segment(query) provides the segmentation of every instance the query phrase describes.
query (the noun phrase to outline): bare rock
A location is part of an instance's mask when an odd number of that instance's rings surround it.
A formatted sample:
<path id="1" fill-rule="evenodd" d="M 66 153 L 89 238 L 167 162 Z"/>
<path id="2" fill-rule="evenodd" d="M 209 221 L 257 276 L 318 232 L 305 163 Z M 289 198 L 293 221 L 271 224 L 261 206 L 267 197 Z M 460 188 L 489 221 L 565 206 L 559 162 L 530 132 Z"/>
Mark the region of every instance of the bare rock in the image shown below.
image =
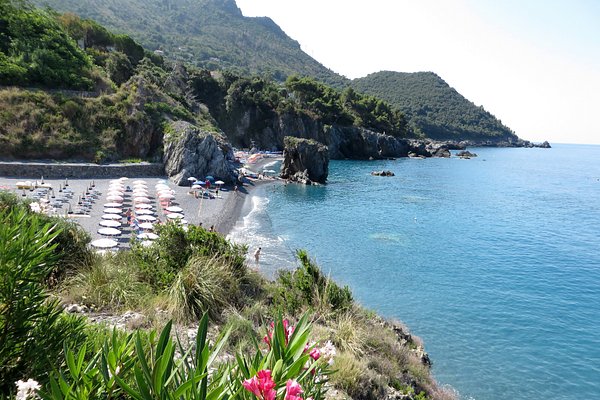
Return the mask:
<path id="1" fill-rule="evenodd" d="M 284 159 L 281 172 L 281 177 L 287 179 L 305 184 L 311 184 L 314 182 L 321 183 L 325 183 L 328 175 L 329 152 L 327 146 L 313 140 L 296 138 L 287 136 L 284 140 L 285 145 L 284 150 Z"/>
<path id="2" fill-rule="evenodd" d="M 219 133 L 205 131 L 185 121 L 176 121 L 169 124 L 164 141 L 164 151 L 165 171 L 172 181 L 181 186 L 188 184 L 187 178 L 194 177 L 201 179 L 208 175 L 211 175 L 226 182 L 233 182 L 235 179 L 233 161 L 233 152 L 231 147 Z"/>

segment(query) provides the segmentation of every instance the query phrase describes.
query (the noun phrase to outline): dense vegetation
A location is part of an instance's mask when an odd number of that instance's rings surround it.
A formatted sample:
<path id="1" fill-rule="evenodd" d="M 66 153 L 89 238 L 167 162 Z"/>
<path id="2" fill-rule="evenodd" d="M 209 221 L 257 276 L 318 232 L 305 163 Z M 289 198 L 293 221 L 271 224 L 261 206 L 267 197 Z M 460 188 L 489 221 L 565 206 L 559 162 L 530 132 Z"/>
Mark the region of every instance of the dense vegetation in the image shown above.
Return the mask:
<path id="1" fill-rule="evenodd" d="M 160 228 L 161 239 L 150 247 L 134 246 L 132 250 L 101 256 L 87 249 L 88 236 L 76 229 L 70 234 L 79 238 L 77 248 L 62 246 L 61 233 L 74 227 L 59 219 L 35 213 L 13 195 L 0 190 L 0 270 L 2 277 L 0 290 L 0 398 L 16 392 L 15 382 L 34 379 L 41 384 L 40 394 L 47 399 L 117 398 L 122 399 L 237 399 L 254 400 L 253 378 L 267 379 L 263 370 L 269 370 L 276 396 L 281 399 L 294 381 L 302 386 L 304 398 L 323 399 L 326 391 L 334 388 L 356 399 L 373 399 L 388 395 L 411 399 L 451 399 L 451 395 L 439 389 L 430 376 L 428 361 L 419 342 L 398 325 L 394 326 L 356 304 L 349 289 L 338 285 L 323 274 L 304 251 L 298 252 L 298 270 L 281 272 L 275 281 L 269 282 L 247 267 L 244 261 L 245 248 L 231 244 L 218 234 L 194 227 L 187 231 L 172 222 Z M 139 313 L 127 326 L 113 330 L 101 325 L 89 323 L 85 317 L 65 314 L 59 304 L 73 301 L 109 316 L 128 310 Z M 21 395 L 34 385 L 21 383 Z M 214 327 L 209 329 L 209 318 Z"/>
<path id="2" fill-rule="evenodd" d="M 404 116 L 385 102 L 371 96 L 358 94 L 350 87 L 341 92 L 312 78 L 292 75 L 283 83 L 261 76 L 242 76 L 230 71 L 214 73 L 204 69 L 173 63 L 146 51 L 128 36 L 113 34 L 95 22 L 70 14 L 57 14 L 33 8 L 24 3 L 2 0 L 4 6 L 0 21 L 4 21 L 11 42 L 4 56 L 14 64 L 0 65 L 0 82 L 11 86 L 0 91 L 0 157 L 78 159 L 100 162 L 132 158 L 159 161 L 162 155 L 162 139 L 170 121 L 184 120 L 219 135 L 222 129 L 235 146 L 248 146 L 281 116 L 301 117 L 322 127 L 330 125 L 363 127 L 401 137 L 410 135 Z M 62 58 L 62 44 L 73 51 L 85 65 L 70 62 L 45 64 L 40 60 L 24 70 L 22 78 L 14 79 L 13 65 L 23 65 L 37 50 L 30 47 L 38 41 L 38 36 L 62 38 L 58 48 L 43 46 L 50 60 Z M 239 137 L 235 136 L 238 125 L 248 111 L 255 113 L 253 124 Z M 43 25 L 43 30 L 30 32 L 20 28 L 31 20 Z M 36 71 L 41 69 L 54 72 L 42 80 Z M 282 144 L 270 138 L 264 146 L 270 148 Z M 90 89 L 85 92 L 64 89 Z M 70 74 L 75 74 L 78 78 L 69 79 Z M 30 43 L 29 48 L 18 43 Z"/>
<path id="3" fill-rule="evenodd" d="M 168 58 L 211 70 L 234 69 L 236 73 L 260 75 L 283 81 L 287 76 L 295 74 L 312 76 L 321 81 L 339 86 L 348 81 L 322 65 L 302 51 L 299 44 L 290 38 L 270 19 L 265 17 L 255 18 L 244 17 L 233 0 L 132 0 L 125 2 L 120 1 L 62 0 L 38 0 L 39 5 L 47 5 L 62 12 L 72 12 L 99 22 L 113 31 L 127 33 L 148 49 L 162 51 Z"/>
<path id="4" fill-rule="evenodd" d="M 511 141 L 516 141 L 517 137 L 511 130 L 482 107 L 478 107 L 466 99 L 435 74 L 430 72 L 406 73 L 384 71 L 371 74 L 363 78 L 353 80 L 351 84 L 357 91 L 369 94 L 385 100 L 405 113 L 411 127 L 415 131 L 427 137 L 444 140 Z"/>

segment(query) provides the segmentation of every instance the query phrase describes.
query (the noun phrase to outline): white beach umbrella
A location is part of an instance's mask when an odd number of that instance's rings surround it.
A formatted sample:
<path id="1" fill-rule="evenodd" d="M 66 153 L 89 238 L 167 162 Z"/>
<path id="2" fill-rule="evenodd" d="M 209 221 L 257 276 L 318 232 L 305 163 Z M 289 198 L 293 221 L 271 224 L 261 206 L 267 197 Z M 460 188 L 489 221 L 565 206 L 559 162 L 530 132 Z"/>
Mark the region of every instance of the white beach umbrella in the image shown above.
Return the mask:
<path id="1" fill-rule="evenodd" d="M 100 228 L 98 231 L 99 234 L 109 236 L 116 236 L 121 234 L 122 232 L 118 229 L 111 227 L 107 227 L 103 228 Z"/>
<path id="2" fill-rule="evenodd" d="M 151 209 L 152 207 L 152 205 L 147 203 L 139 203 L 135 205 L 136 210 L 137 209 Z"/>
<path id="3" fill-rule="evenodd" d="M 126 177 L 122 177 L 118 179 L 123 182 L 128 180 L 130 178 Z"/>
<path id="4" fill-rule="evenodd" d="M 101 218 L 105 220 L 121 220 L 123 217 L 121 215 L 117 214 L 103 214 Z"/>
<path id="5" fill-rule="evenodd" d="M 225 184 L 225 182 L 221 180 L 218 180 L 214 183 L 217 185 L 221 185 Z"/>
<path id="6" fill-rule="evenodd" d="M 151 232 L 145 232 L 138 235 L 138 239 L 151 240 L 155 240 L 159 238 L 160 237 L 156 234 Z"/>
<path id="7" fill-rule="evenodd" d="M 112 190 L 124 191 L 125 189 L 126 188 L 122 185 L 118 184 L 112 184 L 108 186 L 108 189 L 109 191 Z"/>
<path id="8" fill-rule="evenodd" d="M 149 193 L 146 191 L 134 191 L 132 194 L 133 197 L 149 197 Z"/>
<path id="9" fill-rule="evenodd" d="M 155 187 L 155 189 L 159 190 L 164 189 L 169 189 L 169 186 L 165 184 L 156 184 Z"/>
<path id="10" fill-rule="evenodd" d="M 179 213 L 183 211 L 183 209 L 181 207 L 177 206 L 170 206 L 165 209 L 170 212 Z"/>
<path id="11" fill-rule="evenodd" d="M 142 190 L 146 190 L 148 189 L 147 185 L 134 185 L 133 187 L 133 191 Z"/>
<path id="12" fill-rule="evenodd" d="M 123 201 L 123 197 L 118 195 L 110 195 L 112 196 L 108 196 L 107 199 L 110 202 L 121 202 Z"/>
<path id="13" fill-rule="evenodd" d="M 91 242 L 91 246 L 98 248 L 110 248 L 118 246 L 118 242 L 112 239 L 104 238 L 100 239 L 98 239 Z"/>
<path id="14" fill-rule="evenodd" d="M 152 230 L 154 226 L 153 225 L 153 224 L 149 222 L 145 222 L 140 224 L 139 223 L 139 228 L 146 230 Z"/>
<path id="15" fill-rule="evenodd" d="M 104 207 L 107 208 L 111 208 L 122 207 L 122 205 L 123 204 L 114 202 L 112 203 L 108 203 L 104 204 Z"/>
<path id="16" fill-rule="evenodd" d="M 120 208 L 104 208 L 104 213 L 111 214 L 118 214 L 122 213 L 122 209 Z"/>
<path id="17" fill-rule="evenodd" d="M 161 193 L 160 195 L 159 193 L 159 198 L 162 199 L 168 200 L 173 199 L 175 199 L 175 196 L 173 194 L 169 193 Z"/>
<path id="18" fill-rule="evenodd" d="M 114 228 L 122 226 L 122 223 L 118 221 L 114 220 L 103 220 L 98 224 L 104 227 L 109 227 Z"/>
<path id="19" fill-rule="evenodd" d="M 151 215 L 155 212 L 149 209 L 138 209 L 135 211 L 136 215 Z"/>
<path id="20" fill-rule="evenodd" d="M 184 215 L 179 213 L 171 213 L 167 215 L 167 218 L 172 219 L 183 219 L 184 217 Z"/>
<path id="21" fill-rule="evenodd" d="M 135 202 L 133 203 L 149 203 L 152 201 L 149 198 L 145 197 L 135 197 L 133 201 Z"/>
<path id="22" fill-rule="evenodd" d="M 157 218 L 151 215 L 140 215 L 136 217 L 138 218 L 137 219 L 141 221 L 148 222 L 153 222 L 157 220 Z"/>

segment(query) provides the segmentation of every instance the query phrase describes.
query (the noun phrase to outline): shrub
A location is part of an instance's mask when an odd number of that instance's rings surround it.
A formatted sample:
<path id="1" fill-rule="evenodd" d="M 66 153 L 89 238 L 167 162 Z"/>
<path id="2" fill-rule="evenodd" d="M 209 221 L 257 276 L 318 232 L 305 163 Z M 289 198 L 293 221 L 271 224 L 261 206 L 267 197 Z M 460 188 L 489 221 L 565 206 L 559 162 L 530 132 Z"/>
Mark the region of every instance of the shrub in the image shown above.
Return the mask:
<path id="1" fill-rule="evenodd" d="M 9 392 L 16 380 L 24 376 L 28 377 L 43 378 L 53 365 L 59 365 L 61 361 L 62 342 L 71 341 L 77 342 L 81 339 L 83 324 L 80 319 L 63 316 L 57 302 L 48 300 L 48 296 L 44 289 L 44 281 L 59 258 L 56 239 L 60 232 L 51 224 L 46 222 L 40 215 L 29 213 L 24 209 L 17 207 L 12 209 L 7 208 L 0 210 L 0 286 L 0 394 Z"/>
<path id="2" fill-rule="evenodd" d="M 274 295 L 274 302 L 285 310 L 294 313 L 298 311 L 304 306 L 313 307 L 317 309 L 321 312 L 331 311 L 336 313 L 348 310 L 353 304 L 352 294 L 347 286 L 341 288 L 331 279 L 323 275 L 319 267 L 309 258 L 307 253 L 303 250 L 298 250 L 296 255 L 301 264 L 299 268 L 294 271 L 279 271 L 277 282 L 279 284 Z"/>

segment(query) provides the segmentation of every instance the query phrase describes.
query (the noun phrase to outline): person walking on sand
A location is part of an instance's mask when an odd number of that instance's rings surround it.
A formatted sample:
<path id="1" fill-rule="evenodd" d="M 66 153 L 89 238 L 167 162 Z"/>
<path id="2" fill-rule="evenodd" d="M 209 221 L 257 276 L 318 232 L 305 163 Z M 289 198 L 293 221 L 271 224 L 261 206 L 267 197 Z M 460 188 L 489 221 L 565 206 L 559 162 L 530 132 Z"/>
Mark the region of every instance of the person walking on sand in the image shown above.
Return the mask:
<path id="1" fill-rule="evenodd" d="M 258 248 L 254 254 L 256 264 L 257 264 L 258 266 L 260 257 L 261 251 L 261 247 L 258 247 Z"/>

